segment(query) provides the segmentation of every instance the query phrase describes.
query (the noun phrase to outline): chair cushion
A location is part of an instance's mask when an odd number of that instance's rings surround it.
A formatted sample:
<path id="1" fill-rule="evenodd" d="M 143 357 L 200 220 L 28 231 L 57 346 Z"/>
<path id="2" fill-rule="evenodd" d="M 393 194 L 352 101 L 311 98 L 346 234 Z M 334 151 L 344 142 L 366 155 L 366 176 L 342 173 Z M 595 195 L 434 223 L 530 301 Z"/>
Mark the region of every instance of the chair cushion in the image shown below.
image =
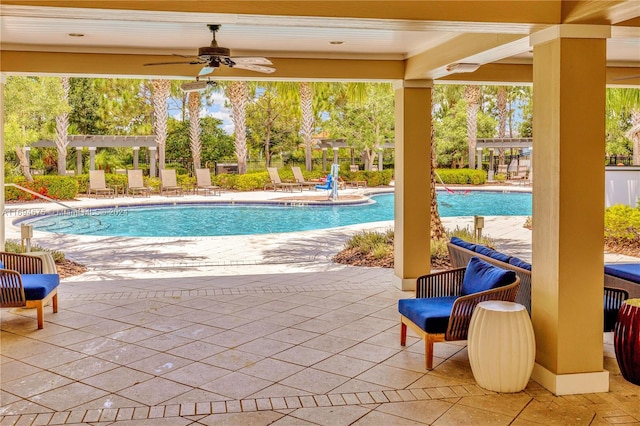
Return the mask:
<path id="1" fill-rule="evenodd" d="M 605 264 L 604 270 L 605 274 L 611 275 L 613 276 L 640 284 L 640 263 L 629 263 L 625 264 Z"/>
<path id="2" fill-rule="evenodd" d="M 476 245 L 477 244 L 470 243 L 461 239 L 457 237 L 452 237 L 450 240 L 451 243 L 457 246 L 468 249 L 468 250 L 475 251 Z"/>
<path id="3" fill-rule="evenodd" d="M 476 257 L 472 257 L 467 266 L 463 281 L 461 288 L 461 295 L 466 295 L 488 290 L 510 284 L 515 281 L 516 275 L 514 271 L 504 269 L 490 264 Z"/>
<path id="4" fill-rule="evenodd" d="M 21 277 L 24 289 L 26 300 L 39 300 L 44 298 L 54 289 L 59 285 L 59 274 L 22 274 Z"/>
<path id="5" fill-rule="evenodd" d="M 496 260 L 503 262 L 508 263 L 511 257 L 505 254 L 501 253 L 497 251 L 481 245 L 476 245 L 476 252 L 485 256 L 490 257 Z"/>
<path id="6" fill-rule="evenodd" d="M 5 269 L 4 264 L 3 265 L 2 261 L 0 261 L 0 269 Z"/>
<path id="7" fill-rule="evenodd" d="M 512 265 L 526 270 L 531 271 L 531 264 L 520 259 L 516 257 L 511 257 L 508 263 Z"/>
<path id="8" fill-rule="evenodd" d="M 420 298 L 416 299 L 402 299 L 398 301 L 398 310 L 400 314 L 406 317 L 423 330 L 428 333 L 445 333 L 446 331 L 453 304 L 458 297 L 456 296 L 450 296 L 448 297 Z"/>

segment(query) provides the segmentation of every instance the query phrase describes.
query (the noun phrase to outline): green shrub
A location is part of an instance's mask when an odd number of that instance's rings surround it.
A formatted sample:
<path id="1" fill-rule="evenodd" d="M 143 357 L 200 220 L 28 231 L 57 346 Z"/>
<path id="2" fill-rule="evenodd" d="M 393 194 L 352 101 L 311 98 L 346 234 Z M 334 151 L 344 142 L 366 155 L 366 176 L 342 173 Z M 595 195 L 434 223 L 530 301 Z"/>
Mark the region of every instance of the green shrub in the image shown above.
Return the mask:
<path id="1" fill-rule="evenodd" d="M 636 244 L 640 244 L 640 208 L 636 207 L 634 208 L 624 205 L 615 205 L 605 209 L 605 240 L 613 240 L 625 244 L 631 243 Z"/>
<path id="2" fill-rule="evenodd" d="M 507 177 L 505 174 L 501 173 L 497 173 L 495 174 L 494 175 L 494 180 L 498 182 L 503 182 L 505 181 Z"/>
<path id="3" fill-rule="evenodd" d="M 65 260 L 65 256 L 63 252 L 60 251 L 43 248 L 37 245 L 31 245 L 31 251 L 34 252 L 42 251 L 49 252 L 52 256 L 53 260 L 57 263 L 59 263 Z M 11 253 L 22 253 L 22 246 L 20 242 L 13 241 L 7 240 L 5 243 L 5 251 Z"/>
<path id="4" fill-rule="evenodd" d="M 473 169 L 436 169 L 437 173 L 444 184 L 465 184 L 480 185 L 486 183 L 487 175 L 485 171 Z M 437 177 L 435 181 L 438 181 Z"/>
<path id="5" fill-rule="evenodd" d="M 8 179 L 6 183 L 14 183 L 21 186 L 48 197 L 59 200 L 67 200 L 74 199 L 78 193 L 78 185 L 76 179 L 70 176 L 46 175 L 35 176 L 33 182 L 29 182 L 22 176 L 18 176 Z M 14 187 L 5 187 L 5 200 L 10 201 L 28 201 L 36 199 L 37 197 L 22 190 Z"/>
<path id="6" fill-rule="evenodd" d="M 360 171 L 354 172 L 348 171 L 340 172 L 340 176 L 343 180 L 348 181 L 366 181 L 368 187 L 375 187 L 383 185 L 389 185 L 389 184 L 393 178 L 393 169 L 386 169 L 382 171 Z M 325 176 L 321 175 L 320 177 Z"/>
<path id="7" fill-rule="evenodd" d="M 495 248 L 495 242 L 493 239 L 483 236 L 478 240 L 475 235 L 472 229 L 468 227 L 462 228 L 456 226 L 456 228 L 452 230 L 447 230 L 446 233 L 449 238 L 456 237 L 469 242 L 481 244 L 491 248 Z"/>
<path id="8" fill-rule="evenodd" d="M 449 257 L 448 252 L 447 246 L 445 241 L 432 240 L 430 246 L 430 256 L 432 263 L 438 264 L 447 262 Z"/>

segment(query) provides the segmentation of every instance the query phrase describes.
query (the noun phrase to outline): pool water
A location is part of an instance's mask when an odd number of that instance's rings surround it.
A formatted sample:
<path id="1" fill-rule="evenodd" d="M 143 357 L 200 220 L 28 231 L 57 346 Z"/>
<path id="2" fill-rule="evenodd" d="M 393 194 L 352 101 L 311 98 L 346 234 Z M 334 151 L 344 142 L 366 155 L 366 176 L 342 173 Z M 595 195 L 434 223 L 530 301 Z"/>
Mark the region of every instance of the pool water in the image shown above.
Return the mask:
<path id="1" fill-rule="evenodd" d="M 78 215 L 60 214 L 47 216 L 28 221 L 37 230 L 57 233 L 104 236 L 169 237 L 243 235 L 288 232 L 330 228 L 362 223 L 394 220 L 394 194 L 383 194 L 371 197 L 375 202 L 367 204 L 330 206 L 306 205 L 286 206 L 262 204 L 188 204 L 128 207 L 90 210 L 87 214 Z M 439 213 L 443 217 L 480 215 L 485 216 L 503 215 L 516 216 L 531 214 L 531 194 L 473 191 L 466 194 L 438 192 Z"/>

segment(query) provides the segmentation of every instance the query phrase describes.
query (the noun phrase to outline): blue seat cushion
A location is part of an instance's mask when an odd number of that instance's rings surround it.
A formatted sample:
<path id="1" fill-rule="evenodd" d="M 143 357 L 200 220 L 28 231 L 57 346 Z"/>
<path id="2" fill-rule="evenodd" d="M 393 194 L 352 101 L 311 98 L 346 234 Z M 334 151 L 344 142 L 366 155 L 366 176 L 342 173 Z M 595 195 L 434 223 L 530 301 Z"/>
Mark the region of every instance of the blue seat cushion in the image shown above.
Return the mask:
<path id="1" fill-rule="evenodd" d="M 526 270 L 531 271 L 531 264 L 524 261 L 516 257 L 511 257 L 509 260 L 509 264 Z"/>
<path id="2" fill-rule="evenodd" d="M 475 251 L 476 245 L 463 240 L 457 237 L 452 237 L 450 240 L 451 243 L 460 247 L 465 248 L 472 251 Z"/>
<path id="3" fill-rule="evenodd" d="M 516 275 L 514 271 L 504 269 L 490 264 L 476 257 L 472 257 L 467 266 L 461 288 L 461 295 L 467 295 L 500 287 L 515 282 Z"/>
<path id="4" fill-rule="evenodd" d="M 485 256 L 490 257 L 496 260 L 503 262 L 508 263 L 511 257 L 507 255 L 481 245 L 476 245 L 476 252 Z"/>
<path id="5" fill-rule="evenodd" d="M 59 285 L 59 274 L 22 274 L 21 277 L 25 293 L 26 300 L 40 300 L 44 298 L 54 289 Z"/>
<path id="6" fill-rule="evenodd" d="M 640 263 L 630 263 L 626 264 L 605 264 L 604 270 L 605 274 L 611 275 L 613 276 L 640 284 Z"/>
<path id="7" fill-rule="evenodd" d="M 453 304 L 458 297 L 456 296 L 451 296 L 447 297 L 422 298 L 416 299 L 402 299 L 398 301 L 398 310 L 400 314 L 406 317 L 423 330 L 428 333 L 437 334 L 446 332 L 447 327 Z"/>

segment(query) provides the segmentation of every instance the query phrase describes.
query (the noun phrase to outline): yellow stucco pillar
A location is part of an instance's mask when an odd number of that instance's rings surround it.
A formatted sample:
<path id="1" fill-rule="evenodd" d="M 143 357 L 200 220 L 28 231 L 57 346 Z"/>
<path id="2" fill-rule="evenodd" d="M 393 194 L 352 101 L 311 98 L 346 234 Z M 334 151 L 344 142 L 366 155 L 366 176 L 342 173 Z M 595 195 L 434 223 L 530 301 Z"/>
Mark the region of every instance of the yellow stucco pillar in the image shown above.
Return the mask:
<path id="1" fill-rule="evenodd" d="M 432 81 L 403 81 L 395 84 L 395 183 L 394 284 L 403 290 L 414 290 L 417 277 L 430 272 L 430 186 L 431 151 L 430 144 L 431 122 L 431 101 Z"/>
<path id="2" fill-rule="evenodd" d="M 537 348 L 533 379 L 557 395 L 608 391 L 608 372 L 603 369 L 603 266 L 605 103 L 606 39 L 611 34 L 608 26 L 561 25 L 552 27 L 531 36 L 534 52 L 534 127 L 533 162 L 536 168 L 533 183 L 533 235 L 532 316 Z"/>

